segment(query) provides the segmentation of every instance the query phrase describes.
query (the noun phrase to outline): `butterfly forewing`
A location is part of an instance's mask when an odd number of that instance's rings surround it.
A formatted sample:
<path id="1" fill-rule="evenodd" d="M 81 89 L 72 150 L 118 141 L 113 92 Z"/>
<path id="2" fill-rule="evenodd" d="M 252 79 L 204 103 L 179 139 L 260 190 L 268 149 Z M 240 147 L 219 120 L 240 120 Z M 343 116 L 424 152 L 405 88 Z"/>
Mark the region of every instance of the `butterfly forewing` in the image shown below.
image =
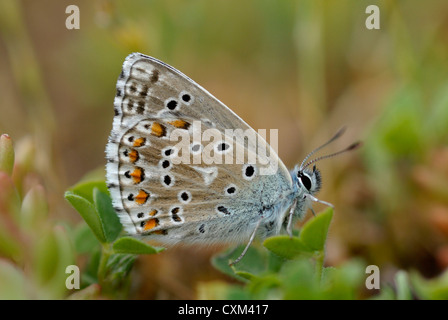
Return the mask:
<path id="1" fill-rule="evenodd" d="M 190 79 L 175 69 L 153 58 L 139 54 L 131 54 L 125 61 L 117 85 L 117 94 L 114 102 L 115 112 L 113 127 L 107 148 L 107 180 L 114 206 L 126 230 L 131 234 L 152 237 L 167 243 L 188 242 L 232 242 L 246 241 L 251 231 L 247 224 L 255 224 L 264 212 L 274 215 L 273 206 L 291 190 L 291 177 L 275 153 L 259 135 L 227 107 Z M 271 165 L 274 160 L 279 170 L 270 175 L 261 175 L 260 170 Z M 260 145 L 269 149 L 268 154 L 259 152 Z M 237 159 L 237 150 L 242 151 L 241 157 Z M 240 129 L 229 134 L 228 130 Z M 255 159 L 255 163 L 248 161 Z"/>

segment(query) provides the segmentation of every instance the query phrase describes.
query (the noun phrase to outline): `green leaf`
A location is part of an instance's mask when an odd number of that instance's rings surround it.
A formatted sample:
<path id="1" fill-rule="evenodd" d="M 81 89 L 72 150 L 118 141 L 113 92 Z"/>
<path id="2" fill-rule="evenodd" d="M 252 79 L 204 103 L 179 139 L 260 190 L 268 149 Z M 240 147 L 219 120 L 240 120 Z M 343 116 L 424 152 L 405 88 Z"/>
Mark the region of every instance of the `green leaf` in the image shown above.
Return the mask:
<path id="1" fill-rule="evenodd" d="M 412 272 L 410 278 L 412 284 L 415 291 L 419 298 L 423 299 L 434 300 L 448 300 L 448 269 L 442 273 L 442 274 L 435 278 L 431 279 L 426 279 L 416 272 Z"/>
<path id="2" fill-rule="evenodd" d="M 396 298 L 395 292 L 394 292 L 393 288 L 389 285 L 383 285 L 379 293 L 369 298 L 369 300 L 395 300 Z"/>
<path id="3" fill-rule="evenodd" d="M 105 270 L 104 279 L 99 278 L 99 283 L 102 289 L 102 294 L 106 297 L 119 299 L 123 299 L 128 297 L 130 287 L 131 283 L 130 277 L 130 273 L 137 257 L 135 254 L 121 253 L 113 254 L 108 257 L 106 266 Z"/>
<path id="4" fill-rule="evenodd" d="M 90 285 L 96 283 L 98 283 L 98 271 L 100 263 L 101 257 L 101 253 L 102 253 L 99 246 L 95 246 L 93 250 L 91 252 L 89 259 L 81 277 L 82 285 L 83 286 Z"/>
<path id="5" fill-rule="evenodd" d="M 279 275 L 283 295 L 283 299 L 293 300 L 312 299 L 319 299 L 321 290 L 320 289 L 318 280 L 316 282 L 314 266 L 310 259 L 303 259 L 299 258 L 299 259 L 287 261 L 282 269 L 282 271 Z"/>
<path id="6" fill-rule="evenodd" d="M 91 181 L 81 182 L 77 184 L 68 190 L 75 194 L 84 198 L 89 201 L 89 202 L 94 203 L 94 189 L 96 188 L 100 190 L 100 191 L 104 193 L 109 194 L 106 184 L 104 180 L 100 180 L 96 181 Z"/>
<path id="7" fill-rule="evenodd" d="M 287 235 L 281 235 L 268 238 L 262 243 L 265 247 L 277 255 L 287 259 L 293 259 L 301 255 L 309 256 L 316 251 L 322 252 L 324 249 L 326 238 L 333 213 L 332 209 L 328 208 L 327 210 L 319 214 L 314 218 L 308 221 L 303 227 L 298 237 L 290 237 Z"/>
<path id="8" fill-rule="evenodd" d="M 252 278 L 250 282 L 247 287 L 249 291 L 253 296 L 253 298 L 258 299 L 266 299 L 267 297 L 272 298 L 270 297 L 280 299 L 282 297 L 278 293 L 273 297 L 272 294 L 273 289 L 277 288 L 282 284 L 277 274 L 265 274 L 267 275 Z"/>
<path id="9" fill-rule="evenodd" d="M 93 190 L 93 194 L 94 204 L 99 215 L 104 233 L 106 241 L 109 243 L 113 242 L 118 236 L 122 230 L 122 226 L 118 217 L 112 205 L 112 201 L 108 194 L 101 191 L 96 187 Z"/>
<path id="10" fill-rule="evenodd" d="M 53 230 L 47 230 L 47 232 L 36 242 L 32 252 L 34 256 L 33 267 L 34 276 L 39 284 L 43 284 L 48 283 L 55 271 L 56 265 L 54 262 L 57 261 L 58 249 Z"/>
<path id="11" fill-rule="evenodd" d="M 274 236 L 267 239 L 262 243 L 265 247 L 277 255 L 284 258 L 289 259 L 293 259 L 302 254 L 309 254 L 314 251 L 305 245 L 300 238 L 296 237 L 292 237 L 292 238 L 287 235 L 282 235 L 278 236 Z"/>
<path id="12" fill-rule="evenodd" d="M 248 280 L 253 280 L 257 278 L 257 276 L 253 275 L 253 274 L 246 271 L 235 271 L 235 273 L 236 275 Z"/>
<path id="13" fill-rule="evenodd" d="M 25 196 L 23 200 L 22 205 L 20 212 L 20 221 L 23 228 L 29 232 L 41 226 L 47 221 L 48 211 L 48 204 L 45 195 L 44 189 L 40 184 L 31 188 Z"/>
<path id="14" fill-rule="evenodd" d="M 134 238 L 130 237 L 123 237 L 114 242 L 113 247 L 114 253 L 138 254 L 155 254 L 165 250 L 165 248 L 159 247 L 155 247 L 151 246 L 146 243 Z"/>
<path id="15" fill-rule="evenodd" d="M 30 286 L 27 287 L 28 282 L 23 273 L 23 272 L 10 262 L 4 259 L 0 259 L 0 300 L 7 300 L 30 299 L 29 294 L 34 292 L 29 292 Z"/>
<path id="16" fill-rule="evenodd" d="M 99 214 L 95 208 L 93 204 L 83 197 L 76 194 L 70 191 L 65 192 L 65 197 L 69 202 L 80 214 L 92 230 L 97 239 L 102 243 L 107 243 L 106 239 Z"/>
<path id="17" fill-rule="evenodd" d="M 212 258 L 212 264 L 215 268 L 228 275 L 246 283 L 248 278 L 259 275 L 267 271 L 269 261 L 266 252 L 253 247 L 250 247 L 243 258 L 235 265 L 229 266 L 229 263 L 235 261 L 240 255 L 244 249 L 245 246 L 240 246 L 235 249 L 231 249 L 217 255 Z"/>
<path id="18" fill-rule="evenodd" d="M 397 289 L 397 300 L 411 300 L 412 298 L 412 293 L 410 288 L 408 275 L 405 271 L 401 270 L 396 273 L 395 278 L 396 285 Z"/>
<path id="19" fill-rule="evenodd" d="M 200 282 L 197 286 L 197 299 L 200 300 L 247 300 L 251 299 L 249 294 L 242 286 L 234 284 L 229 284 L 225 282 L 221 281 L 208 281 L 206 282 Z"/>
<path id="20" fill-rule="evenodd" d="M 4 224 L 0 222 L 0 257 L 5 258 L 10 258 L 17 261 L 21 261 L 23 253 L 23 245 L 10 229 Z"/>
<path id="21" fill-rule="evenodd" d="M 228 264 L 235 259 L 232 259 L 235 255 L 234 249 L 229 249 L 212 257 L 211 262 L 214 267 L 215 268 L 221 272 L 233 278 L 235 278 L 241 281 L 246 282 L 247 282 L 247 278 L 245 277 L 240 276 L 236 274 L 234 268 L 233 268 Z"/>
<path id="22" fill-rule="evenodd" d="M 15 155 L 12 140 L 7 134 L 2 134 L 0 137 L 0 171 L 2 171 L 6 173 L 10 176 L 11 176 L 13 171 L 14 165 L 14 161 Z"/>
<path id="23" fill-rule="evenodd" d="M 320 288 L 321 292 L 321 298 L 334 300 L 335 299 L 339 300 L 343 299 L 347 300 L 351 300 L 355 299 L 358 292 L 360 292 L 360 289 L 365 288 L 365 278 L 366 280 L 365 271 L 366 267 L 363 261 L 356 259 L 352 259 L 336 268 L 328 267 L 323 269 L 323 276 Z"/>
<path id="24" fill-rule="evenodd" d="M 75 260 L 72 244 L 66 230 L 60 226 L 56 226 L 46 231 L 43 237 L 38 241 L 34 249 L 34 266 L 33 271 L 39 285 L 39 297 L 42 299 L 61 299 L 65 294 L 67 289 L 65 283 L 67 276 L 65 272 L 67 266 L 72 265 Z"/>
<path id="25" fill-rule="evenodd" d="M 319 214 L 311 220 L 304 225 L 302 229 L 299 237 L 303 244 L 313 250 L 319 251 L 323 251 L 324 249 L 329 226 L 333 215 L 333 208 L 328 208 L 323 212 Z"/>
<path id="26" fill-rule="evenodd" d="M 137 256 L 134 254 L 124 254 L 118 253 L 120 254 L 114 254 L 110 256 L 107 262 L 108 275 L 107 275 L 110 279 L 108 280 L 114 280 L 118 279 L 119 281 L 128 275 L 134 264 L 135 260 Z"/>
<path id="27" fill-rule="evenodd" d="M 72 237 L 74 240 L 74 244 L 76 252 L 80 254 L 87 253 L 91 253 L 99 248 L 99 244 L 97 240 L 90 227 L 86 223 L 82 222 L 74 229 Z"/>

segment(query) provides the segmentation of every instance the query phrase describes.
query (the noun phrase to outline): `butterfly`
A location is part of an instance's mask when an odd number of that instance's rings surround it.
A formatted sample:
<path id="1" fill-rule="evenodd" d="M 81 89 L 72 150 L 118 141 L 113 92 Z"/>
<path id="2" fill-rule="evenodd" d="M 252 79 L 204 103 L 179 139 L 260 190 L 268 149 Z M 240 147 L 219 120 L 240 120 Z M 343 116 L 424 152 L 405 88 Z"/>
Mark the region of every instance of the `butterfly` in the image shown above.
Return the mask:
<path id="1" fill-rule="evenodd" d="M 292 227 L 297 219 L 301 218 L 314 201 L 330 204 L 314 197 L 321 187 L 321 175 L 314 162 L 359 147 L 358 142 L 339 152 L 307 161 L 316 152 L 339 137 L 344 130 L 338 131 L 333 138 L 309 154 L 301 163 L 289 171 L 266 140 L 231 110 L 203 88 L 181 72 L 159 60 L 139 53 L 133 53 L 126 58 L 117 82 L 114 109 L 113 127 L 106 148 L 106 178 L 113 205 L 127 234 L 168 245 L 181 243 L 200 244 L 230 243 L 234 244 L 247 243 L 243 252 L 233 263 L 239 262 L 256 237 L 262 239 L 285 232 L 292 236 Z"/>

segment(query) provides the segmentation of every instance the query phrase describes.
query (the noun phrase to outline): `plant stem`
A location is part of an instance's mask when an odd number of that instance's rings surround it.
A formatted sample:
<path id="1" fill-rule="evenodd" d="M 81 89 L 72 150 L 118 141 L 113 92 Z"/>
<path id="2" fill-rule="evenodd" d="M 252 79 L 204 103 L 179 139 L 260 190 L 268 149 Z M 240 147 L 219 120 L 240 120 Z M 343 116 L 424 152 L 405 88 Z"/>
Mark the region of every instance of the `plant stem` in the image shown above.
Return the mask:
<path id="1" fill-rule="evenodd" d="M 320 286 L 322 280 L 323 266 L 325 257 L 325 253 L 323 249 L 322 251 L 317 251 L 314 256 L 315 258 L 316 276 L 316 280 Z"/>
<path id="2" fill-rule="evenodd" d="M 112 253 L 111 247 L 108 243 L 102 245 L 102 249 L 101 256 L 98 269 L 98 282 L 101 287 L 104 287 L 105 283 L 104 282 L 106 277 L 107 269 L 107 263 Z"/>

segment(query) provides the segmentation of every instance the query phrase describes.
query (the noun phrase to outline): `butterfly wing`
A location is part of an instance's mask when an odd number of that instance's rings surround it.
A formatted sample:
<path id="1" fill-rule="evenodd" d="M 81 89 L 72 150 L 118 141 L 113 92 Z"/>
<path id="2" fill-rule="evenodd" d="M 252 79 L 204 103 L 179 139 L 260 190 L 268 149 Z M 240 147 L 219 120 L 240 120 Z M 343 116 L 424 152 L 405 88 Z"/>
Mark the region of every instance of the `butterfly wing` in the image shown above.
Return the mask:
<path id="1" fill-rule="evenodd" d="M 274 151 L 265 140 L 233 112 L 204 89 L 176 69 L 154 58 L 135 53 L 127 57 L 117 83 L 117 94 L 114 102 L 115 114 L 112 130 L 106 150 L 108 162 L 107 167 L 107 181 L 115 209 L 128 233 L 157 239 L 166 243 L 191 242 L 245 242 L 261 217 L 278 229 L 284 209 L 289 205 L 292 181 L 289 173 Z"/>

